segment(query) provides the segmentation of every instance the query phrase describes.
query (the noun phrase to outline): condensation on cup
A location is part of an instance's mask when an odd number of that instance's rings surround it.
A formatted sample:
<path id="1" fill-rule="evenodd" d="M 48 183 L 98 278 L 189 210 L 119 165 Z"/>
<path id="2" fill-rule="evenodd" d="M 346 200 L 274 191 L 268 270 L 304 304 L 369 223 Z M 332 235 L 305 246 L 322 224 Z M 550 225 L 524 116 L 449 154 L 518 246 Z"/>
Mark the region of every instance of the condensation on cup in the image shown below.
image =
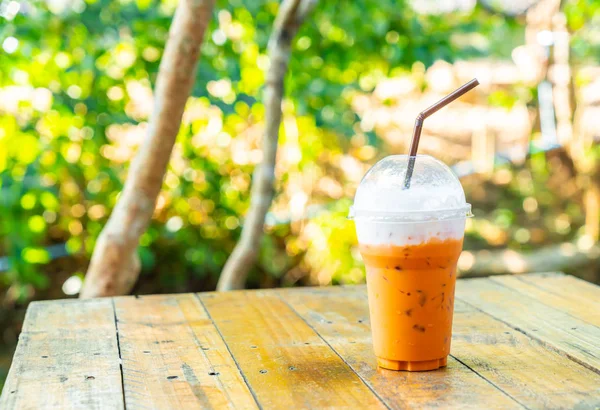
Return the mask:
<path id="1" fill-rule="evenodd" d="M 415 371 L 433 370 L 446 365 L 450 349 L 457 262 L 462 249 L 466 217 L 471 216 L 471 206 L 466 202 L 463 189 L 458 179 L 446 165 L 431 156 L 421 155 L 415 156 L 410 186 L 406 187 L 405 180 L 410 157 L 405 154 L 385 157 L 369 170 L 359 185 L 349 217 L 355 221 L 360 251 L 366 266 L 369 306 L 374 350 L 379 366 L 387 369 Z"/>

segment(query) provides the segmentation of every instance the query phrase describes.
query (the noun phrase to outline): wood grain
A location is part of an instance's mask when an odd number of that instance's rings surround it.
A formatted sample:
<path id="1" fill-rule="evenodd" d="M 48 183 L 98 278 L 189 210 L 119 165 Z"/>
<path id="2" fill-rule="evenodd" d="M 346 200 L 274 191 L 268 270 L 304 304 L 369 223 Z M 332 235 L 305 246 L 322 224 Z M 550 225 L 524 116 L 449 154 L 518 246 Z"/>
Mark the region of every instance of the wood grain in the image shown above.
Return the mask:
<path id="1" fill-rule="evenodd" d="M 436 371 L 415 373 L 390 371 L 377 368 L 375 356 L 372 349 L 368 307 L 365 286 L 350 287 L 316 288 L 277 291 L 286 302 L 315 329 L 323 338 L 383 399 L 390 408 L 403 408 L 407 407 L 424 408 L 481 408 L 481 403 L 486 403 L 486 408 L 510 409 L 523 407 L 503 392 L 467 367 L 450 357 L 447 368 Z"/>
<path id="2" fill-rule="evenodd" d="M 547 305 L 535 299 L 490 279 L 470 279 L 461 281 L 457 285 L 457 297 L 478 309 L 498 319 L 532 338 L 541 342 L 546 346 L 563 354 L 595 372 L 600 374 L 600 328 L 583 321 L 559 309 Z"/>
<path id="3" fill-rule="evenodd" d="M 511 276 L 506 275 L 495 278 L 493 280 L 548 305 L 568 313 L 573 316 L 596 326 L 600 326 L 600 288 L 592 284 L 572 276 L 556 273 L 545 273 L 543 274 L 517 275 Z"/>
<path id="4" fill-rule="evenodd" d="M 0 409 L 140 408 L 408 408 L 600 408 L 600 331 L 599 322 L 600 288 L 561 274 L 539 274 L 458 281 L 453 340 L 448 367 L 439 371 L 412 373 L 377 369 L 372 347 L 365 287 L 302 288 L 218 293 L 150 296 L 107 299 L 34 302 L 29 307 L 15 357 L 0 399 Z"/>
<path id="5" fill-rule="evenodd" d="M 265 292 L 229 292 L 212 294 L 199 294 L 201 299 L 229 347 L 259 402 L 265 408 L 385 408 L 375 395 L 334 351 L 294 312 L 276 295 Z"/>
<path id="6" fill-rule="evenodd" d="M 456 358 L 528 408 L 597 408 L 600 404 L 600 375 L 577 363 L 495 319 L 458 299 L 455 306 L 453 337 L 451 353 Z"/>
<path id="7" fill-rule="evenodd" d="M 124 407 L 119 357 L 112 300 L 108 299 L 83 301 L 71 300 L 44 302 L 32 302 L 28 309 L 17 349 L 0 401 L 0 409 L 80 409 L 120 409 Z"/>
<path id="8" fill-rule="evenodd" d="M 219 334 L 196 297 L 192 294 L 114 298 L 118 322 L 119 339 L 123 364 L 123 376 L 125 388 L 125 401 L 128 408 L 226 408 L 255 409 L 257 405 Z"/>

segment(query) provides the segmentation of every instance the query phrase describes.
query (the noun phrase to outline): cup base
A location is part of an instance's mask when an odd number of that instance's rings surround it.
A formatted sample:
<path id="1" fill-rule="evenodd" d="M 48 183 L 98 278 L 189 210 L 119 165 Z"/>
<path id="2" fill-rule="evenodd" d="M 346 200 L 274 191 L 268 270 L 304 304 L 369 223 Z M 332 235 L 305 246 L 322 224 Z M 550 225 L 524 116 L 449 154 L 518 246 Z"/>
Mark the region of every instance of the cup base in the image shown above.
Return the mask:
<path id="1" fill-rule="evenodd" d="M 391 370 L 400 371 L 425 371 L 434 370 L 447 365 L 447 357 L 443 358 L 425 361 L 402 361 L 392 360 L 381 358 L 377 358 L 377 360 L 379 367 Z"/>

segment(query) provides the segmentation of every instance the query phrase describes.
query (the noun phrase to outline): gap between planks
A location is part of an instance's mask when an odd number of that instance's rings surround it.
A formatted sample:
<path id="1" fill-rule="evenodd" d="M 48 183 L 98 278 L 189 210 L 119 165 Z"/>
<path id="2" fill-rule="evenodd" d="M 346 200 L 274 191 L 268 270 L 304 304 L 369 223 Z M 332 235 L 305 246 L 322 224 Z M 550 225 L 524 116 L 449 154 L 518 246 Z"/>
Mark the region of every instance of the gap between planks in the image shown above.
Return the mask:
<path id="1" fill-rule="evenodd" d="M 597 404 L 593 399 L 599 391 L 595 386 L 599 379 L 595 373 L 527 336 L 471 305 L 459 300 L 455 312 L 456 325 L 452 359 L 454 366 L 450 363 L 449 373 L 439 372 L 444 377 L 436 379 L 435 372 L 428 373 L 426 379 L 418 379 L 417 373 L 410 374 L 406 380 L 394 377 L 396 385 L 400 380 L 411 391 L 411 395 L 418 400 L 419 394 L 427 384 L 451 382 L 453 386 L 478 386 L 481 393 L 484 385 L 489 386 L 485 391 L 488 401 L 493 397 L 492 390 L 498 395 L 497 400 L 501 397 L 526 407 L 552 406 L 553 401 L 557 406 L 571 407 L 576 403 Z M 312 324 L 320 335 L 347 360 L 357 373 L 362 374 L 379 392 L 392 401 L 402 397 L 403 391 L 395 391 L 393 386 L 388 385 L 385 376 L 373 373 L 374 356 L 370 353 L 365 355 L 365 346 L 371 349 L 370 338 L 363 336 L 368 327 L 362 320 L 368 312 L 363 286 L 354 289 L 348 289 L 322 291 L 306 289 L 281 292 L 285 299 L 300 315 Z M 549 379 L 544 383 L 532 375 L 545 368 L 554 374 L 563 372 L 568 382 L 559 384 Z M 453 400 L 444 402 L 449 406 L 458 403 L 468 403 L 463 396 L 455 396 Z M 461 367 L 474 377 L 468 380 L 460 375 L 457 366 Z M 519 387 L 521 383 L 531 383 L 530 388 L 523 390 Z M 556 389 L 558 396 L 554 399 L 546 394 Z M 478 322 L 481 327 L 478 332 L 470 332 Z M 449 393 L 437 399 L 448 400 Z M 574 395 L 562 396 L 572 391 Z M 503 409 L 511 406 L 505 402 Z M 476 384 L 476 380 L 481 380 L 481 385 Z M 480 394 L 479 400 L 486 400 Z"/>
<path id="2" fill-rule="evenodd" d="M 451 354 L 448 355 L 453 358 L 459 363 L 471 371 L 486 382 L 492 386 L 497 390 L 523 408 L 528 409 L 528 407 L 515 398 L 505 391 L 500 387 L 470 366 L 468 365 L 457 357 Z"/>
<path id="3" fill-rule="evenodd" d="M 360 296 L 361 317 L 368 313 L 367 299 L 365 292 L 357 292 L 355 287 L 331 287 L 326 289 L 322 288 L 274 291 L 281 298 L 287 292 L 293 303 L 284 298 L 284 302 L 314 330 L 363 381 L 371 390 L 375 391 L 387 406 L 393 408 L 403 408 L 407 405 L 419 407 L 428 407 L 430 402 L 437 402 L 437 405 L 453 407 L 459 404 L 464 407 L 474 399 L 478 401 L 485 397 L 492 398 L 497 408 L 525 407 L 510 395 L 486 378 L 453 357 L 449 364 L 449 368 L 434 372 L 397 372 L 385 370 L 381 371 L 377 368 L 370 340 L 370 329 L 359 319 L 359 325 L 353 325 L 349 322 L 338 331 L 323 334 L 310 321 L 319 319 L 311 316 L 310 311 L 324 315 L 331 314 L 337 315 L 342 311 L 351 314 L 346 310 L 352 307 L 351 299 Z M 313 307 L 302 314 L 296 308 L 298 299 L 309 301 L 314 294 L 319 296 L 342 297 L 335 306 L 347 306 L 342 310 L 335 308 L 331 311 L 321 311 Z M 366 334 L 368 341 L 362 348 L 349 346 L 360 346 L 354 340 L 357 334 Z M 447 391 L 449 385 L 460 385 L 465 387 L 451 392 Z M 442 394 L 435 386 L 446 386 Z M 344 340 L 342 344 L 335 339 L 343 336 Z M 302 303 L 299 308 L 307 308 Z M 494 396 L 491 392 L 497 392 L 498 396 Z M 405 386 L 397 391 L 399 385 Z M 474 395 L 466 394 L 470 390 Z"/>
<path id="4" fill-rule="evenodd" d="M 346 365 L 363 383 L 380 401 L 387 409 L 392 409 L 388 404 L 370 384 L 357 372 L 354 369 L 338 351 L 334 348 L 331 345 L 307 320 L 296 311 L 296 309 L 283 298 L 281 296 L 280 292 L 274 292 L 277 297 L 286 305 L 287 305 L 294 314 L 298 317 L 326 344 Z"/>
<path id="5" fill-rule="evenodd" d="M 115 330 L 117 338 L 117 350 L 119 353 L 119 370 L 121 373 L 121 392 L 123 395 L 123 410 L 127 410 L 127 403 L 125 400 L 125 382 L 123 374 L 123 359 L 121 356 L 121 344 L 119 340 L 119 320 L 117 317 L 117 309 L 115 309 L 115 298 L 110 298 L 110 301 L 113 308 L 113 316 L 115 319 Z"/>
<path id="6" fill-rule="evenodd" d="M 137 298 L 129 297 L 116 297 L 115 304 L 119 331 L 126 399 L 129 408 L 192 408 L 199 407 L 228 408 L 257 408 L 257 404 L 217 330 L 205 309 L 193 293 L 172 295 L 149 295 Z"/>
<path id="7" fill-rule="evenodd" d="M 120 342 L 119 338 L 118 321 L 117 315 L 116 313 L 115 302 L 113 297 L 110 298 L 113 311 L 114 322 L 115 326 L 116 338 L 117 346 L 119 361 L 119 367 L 121 378 L 122 397 L 123 403 L 123 409 L 126 410 L 127 406 L 125 395 L 124 373 L 123 372 L 123 362 L 121 352 Z"/>
<path id="8" fill-rule="evenodd" d="M 95 299 L 83 301 L 76 300 L 42 301 L 32 302 L 28 308 L 17 348 L 0 401 L 0 408 L 12 409 L 21 408 L 123 408 L 121 376 L 117 360 L 118 356 L 114 322 L 114 311 L 110 300 Z"/>
<path id="9" fill-rule="evenodd" d="M 600 326 L 600 290 L 597 286 L 579 279 L 572 276 L 561 274 L 538 274 L 536 275 L 520 275 L 502 276 L 491 278 L 494 282 L 498 283 L 515 290 L 546 305 L 562 311 L 577 319 L 596 327 Z M 574 298 L 566 293 L 569 286 L 575 287 L 575 290 L 581 294 Z M 558 285 L 557 281 L 561 283 L 560 291 L 556 291 L 555 286 Z M 586 299 L 585 304 L 581 303 L 582 299 Z"/>
<path id="10" fill-rule="evenodd" d="M 242 378 L 249 390 L 258 408 L 262 410 L 262 406 L 258 400 L 256 393 L 248 381 L 245 375 L 241 369 L 239 364 L 237 360 L 231 351 L 229 346 L 225 340 L 218 326 L 217 326 L 210 313 L 202 301 L 198 293 L 194 293 L 194 296 L 206 313 L 224 344 Z"/>
<path id="11" fill-rule="evenodd" d="M 514 325 L 509 322 L 489 313 L 473 304 L 460 299 L 462 301 L 466 304 L 478 311 L 489 316 L 498 321 L 508 326 L 518 332 L 530 338 L 540 344 L 546 348 L 555 352 L 561 355 L 583 367 L 600 375 L 600 370 L 591 365 L 584 361 L 566 352 L 560 348 L 556 347 L 550 343 L 541 338 L 537 337 L 532 333 L 527 332 L 519 327 Z"/>
<path id="12" fill-rule="evenodd" d="M 268 291 L 246 291 L 205 294 L 199 296 L 222 335 L 254 390 L 259 401 L 263 407 L 289 408 L 303 405 L 309 407 L 339 406 L 349 408 L 386 408 L 382 402 L 361 379 L 301 317 L 284 303 L 278 295 Z"/>
<path id="13" fill-rule="evenodd" d="M 534 304 L 538 304 L 552 312 L 567 316 L 573 319 L 575 323 L 581 323 L 593 329 L 599 329 L 598 327 L 561 309 L 556 309 L 552 306 L 547 304 L 542 300 L 522 292 L 515 288 L 505 284 L 494 278 L 478 278 L 462 280 L 464 284 L 470 283 L 470 288 L 462 291 L 457 288 L 457 299 L 477 310 L 499 321 L 530 338 L 548 349 L 560 354 L 561 355 L 583 367 L 600 375 L 600 368 L 596 365 L 589 363 L 572 352 L 567 351 L 563 345 L 564 343 L 557 342 L 548 337 L 544 337 L 539 334 L 536 329 L 531 331 L 526 328 L 532 326 L 529 322 L 527 327 L 512 323 L 514 318 L 503 317 L 499 314 L 494 312 L 496 309 L 492 306 L 480 306 L 483 304 L 488 303 L 492 304 L 497 302 L 484 300 L 487 298 L 474 296 L 469 294 L 475 286 L 481 288 L 479 284 L 496 286 L 513 293 L 517 293 Z M 577 354 L 578 347 L 571 345 Z M 483 301 L 475 301 L 471 299 L 474 297 Z M 540 288 L 535 283 L 529 282 L 528 283 Z M 593 353 L 587 352 L 583 352 L 595 357 Z M 560 331 L 565 332 L 565 330 L 558 328 Z"/>

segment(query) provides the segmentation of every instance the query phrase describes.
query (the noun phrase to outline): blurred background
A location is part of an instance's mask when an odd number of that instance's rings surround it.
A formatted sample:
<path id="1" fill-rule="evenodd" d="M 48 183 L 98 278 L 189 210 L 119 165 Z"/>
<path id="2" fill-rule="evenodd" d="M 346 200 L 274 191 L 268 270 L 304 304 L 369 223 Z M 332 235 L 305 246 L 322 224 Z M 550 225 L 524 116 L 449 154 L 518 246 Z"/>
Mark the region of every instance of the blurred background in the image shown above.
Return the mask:
<path id="1" fill-rule="evenodd" d="M 416 113 L 475 76 L 482 86 L 426 121 L 420 149 L 452 165 L 462 180 L 476 216 L 468 221 L 465 249 L 459 263 L 462 277 L 559 269 L 600 284 L 600 176 L 597 140 L 600 135 L 600 2 L 589 0 L 494 1 L 456 0 L 360 0 L 343 5 L 322 0 L 295 40 L 286 86 L 277 168 L 277 195 L 269 214 L 259 262 L 249 278 L 249 287 L 297 286 L 363 283 L 365 276 L 352 224 L 346 217 L 354 192 L 365 171 L 382 156 L 406 152 Z M 94 244 L 118 197 L 131 159 L 145 134 L 152 107 L 152 88 L 177 0 L 0 0 L 0 387 L 7 372 L 28 301 L 77 296 Z M 206 36 L 196 80 L 152 222 L 138 247 L 144 269 L 133 293 L 164 293 L 214 290 L 219 273 L 238 238 L 248 204 L 252 170 L 261 158 L 260 144 L 264 115 L 261 92 L 267 67 L 266 44 L 278 6 L 278 1 L 219 0 Z"/>

